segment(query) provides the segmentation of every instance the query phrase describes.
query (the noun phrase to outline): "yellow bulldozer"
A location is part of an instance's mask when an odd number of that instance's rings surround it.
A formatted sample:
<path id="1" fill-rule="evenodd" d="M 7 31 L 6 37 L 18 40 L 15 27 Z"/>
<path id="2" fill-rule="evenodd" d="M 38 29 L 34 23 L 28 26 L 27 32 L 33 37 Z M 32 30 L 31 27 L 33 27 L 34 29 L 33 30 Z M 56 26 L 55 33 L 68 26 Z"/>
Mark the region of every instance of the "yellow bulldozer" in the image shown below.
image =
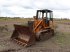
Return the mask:
<path id="1" fill-rule="evenodd" d="M 53 12 L 52 11 L 47 9 L 42 9 L 44 10 L 37 10 L 36 16 L 33 17 L 33 20 L 29 21 L 28 22 L 28 26 L 26 26 L 14 24 L 15 30 L 14 30 L 12 35 L 11 38 L 13 40 L 22 45 L 26 47 L 29 46 L 33 45 L 33 43 L 34 45 L 36 41 L 43 41 L 48 39 L 52 37 L 54 34 L 53 20 Z"/>

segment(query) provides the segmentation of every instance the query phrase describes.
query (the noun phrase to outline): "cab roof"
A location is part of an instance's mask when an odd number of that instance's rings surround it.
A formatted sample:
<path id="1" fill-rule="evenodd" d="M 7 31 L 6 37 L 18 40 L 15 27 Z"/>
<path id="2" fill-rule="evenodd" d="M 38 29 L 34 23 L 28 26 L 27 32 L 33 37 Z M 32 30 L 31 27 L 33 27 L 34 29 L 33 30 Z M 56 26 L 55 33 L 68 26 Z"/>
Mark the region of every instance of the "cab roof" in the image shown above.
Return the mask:
<path id="1" fill-rule="evenodd" d="M 51 12 L 53 11 L 46 9 L 42 9 L 44 10 L 37 10 L 37 12 Z"/>

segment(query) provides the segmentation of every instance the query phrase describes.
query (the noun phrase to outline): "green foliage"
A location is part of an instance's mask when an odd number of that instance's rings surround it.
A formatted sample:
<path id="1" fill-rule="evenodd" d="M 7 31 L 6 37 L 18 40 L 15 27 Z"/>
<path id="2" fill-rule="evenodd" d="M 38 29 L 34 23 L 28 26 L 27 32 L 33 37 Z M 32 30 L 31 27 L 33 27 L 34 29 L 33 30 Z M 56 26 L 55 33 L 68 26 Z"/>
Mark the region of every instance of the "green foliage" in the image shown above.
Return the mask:
<path id="1" fill-rule="evenodd" d="M 55 33 L 54 39 L 53 37 L 55 43 L 61 47 L 63 47 L 65 45 L 70 45 L 70 33 L 58 32 L 57 30 Z"/>

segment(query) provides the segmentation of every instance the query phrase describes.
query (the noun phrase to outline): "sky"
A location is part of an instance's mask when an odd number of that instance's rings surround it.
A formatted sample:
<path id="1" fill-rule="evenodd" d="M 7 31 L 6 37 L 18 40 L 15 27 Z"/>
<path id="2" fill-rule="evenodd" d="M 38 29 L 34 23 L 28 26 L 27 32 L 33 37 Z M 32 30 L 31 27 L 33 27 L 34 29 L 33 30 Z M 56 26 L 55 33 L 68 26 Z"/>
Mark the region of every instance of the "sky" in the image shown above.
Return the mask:
<path id="1" fill-rule="evenodd" d="M 56 18 L 70 18 L 70 0 L 0 0 L 0 16 L 3 17 L 1 16 L 6 17 L 32 17 L 36 15 L 36 10 L 41 9 L 49 9 L 53 11 L 53 17 Z"/>

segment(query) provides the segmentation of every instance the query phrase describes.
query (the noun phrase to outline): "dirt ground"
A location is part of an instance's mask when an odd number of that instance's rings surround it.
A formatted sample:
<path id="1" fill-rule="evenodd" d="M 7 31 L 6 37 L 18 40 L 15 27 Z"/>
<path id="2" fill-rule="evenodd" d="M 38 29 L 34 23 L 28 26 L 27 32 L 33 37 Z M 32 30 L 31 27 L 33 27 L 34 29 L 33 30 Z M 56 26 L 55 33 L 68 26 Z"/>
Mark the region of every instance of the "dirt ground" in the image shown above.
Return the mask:
<path id="1" fill-rule="evenodd" d="M 24 47 L 20 45 L 19 45 L 15 42 L 10 39 L 10 38 L 12 34 L 14 29 L 13 24 L 21 24 L 21 22 L 16 22 L 12 21 L 14 22 L 0 22 L 0 52 L 70 52 L 70 24 L 64 23 L 60 23 L 56 22 L 56 26 L 57 25 L 55 29 L 55 36 L 45 41 L 40 42 L 36 42 L 35 45 L 33 45 L 29 47 Z"/>

